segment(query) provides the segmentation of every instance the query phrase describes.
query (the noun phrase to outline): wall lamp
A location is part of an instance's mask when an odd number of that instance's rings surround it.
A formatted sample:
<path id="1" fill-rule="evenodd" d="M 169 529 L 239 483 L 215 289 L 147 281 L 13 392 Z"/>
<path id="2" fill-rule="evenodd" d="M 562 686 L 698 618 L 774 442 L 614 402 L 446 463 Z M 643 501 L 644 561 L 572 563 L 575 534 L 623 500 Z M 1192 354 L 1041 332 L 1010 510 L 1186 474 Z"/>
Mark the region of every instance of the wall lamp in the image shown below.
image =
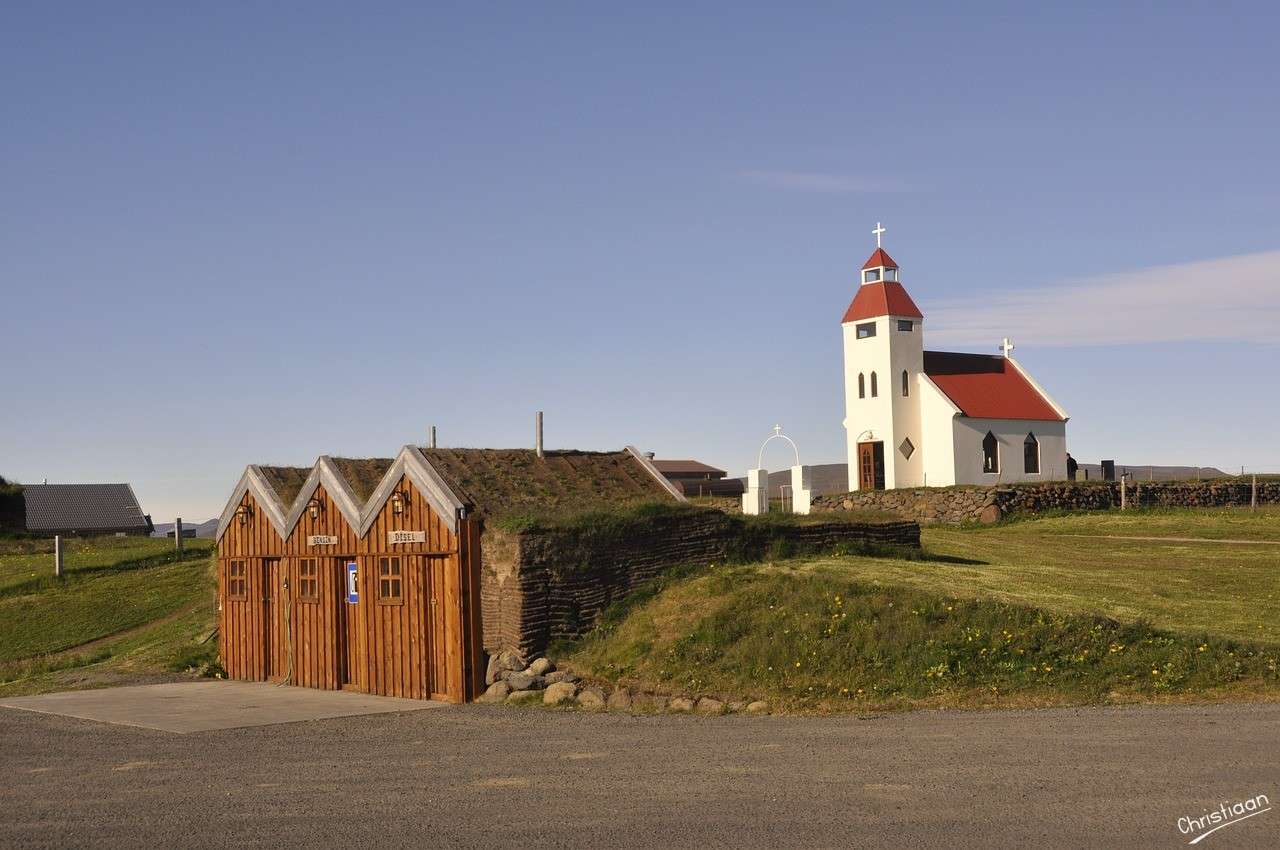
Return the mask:
<path id="1" fill-rule="evenodd" d="M 235 510 L 235 515 L 242 526 L 247 524 L 252 513 L 250 506 L 246 504 L 243 504 Z"/>
<path id="2" fill-rule="evenodd" d="M 311 519 L 314 520 L 318 519 L 321 507 L 321 503 L 319 499 L 315 497 L 312 497 L 307 504 L 308 513 Z"/>
<path id="3" fill-rule="evenodd" d="M 393 514 L 398 515 L 403 514 L 408 502 L 408 494 L 398 490 L 391 495 L 391 503 Z"/>

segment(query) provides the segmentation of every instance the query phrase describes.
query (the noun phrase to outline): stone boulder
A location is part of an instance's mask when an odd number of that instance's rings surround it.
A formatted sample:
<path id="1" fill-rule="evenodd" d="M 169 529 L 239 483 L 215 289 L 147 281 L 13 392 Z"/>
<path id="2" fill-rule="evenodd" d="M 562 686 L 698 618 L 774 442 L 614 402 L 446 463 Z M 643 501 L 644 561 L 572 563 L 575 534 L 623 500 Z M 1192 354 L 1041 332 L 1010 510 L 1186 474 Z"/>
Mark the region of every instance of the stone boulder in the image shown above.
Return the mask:
<path id="1" fill-rule="evenodd" d="M 543 692 L 539 690 L 520 690 L 511 692 L 504 701 L 509 704 L 520 704 L 532 702 L 542 698 Z"/>
<path id="2" fill-rule="evenodd" d="M 510 686 L 513 691 L 532 690 L 539 690 L 544 687 L 545 682 L 542 676 L 532 674 L 526 671 L 509 673 L 506 677 L 505 681 Z"/>
<path id="3" fill-rule="evenodd" d="M 593 687 L 586 687 L 579 692 L 576 698 L 580 707 L 587 710 L 603 710 L 606 706 L 606 699 L 604 693 L 601 689 Z"/>
<path id="4" fill-rule="evenodd" d="M 491 703 L 502 702 L 512 692 L 510 687 L 505 681 L 498 681 L 491 684 L 484 693 L 476 701 L 486 703 Z"/>
<path id="5" fill-rule="evenodd" d="M 626 688 L 618 688 L 609 695 L 607 702 L 607 708 L 610 710 L 627 711 L 631 709 L 633 700 L 630 691 Z"/>
<path id="6" fill-rule="evenodd" d="M 710 697 L 702 697 L 697 702 L 695 708 L 699 714 L 714 715 L 720 715 L 725 713 L 725 703 Z"/>
<path id="7" fill-rule="evenodd" d="M 550 660 L 544 657 L 539 657 L 531 663 L 525 671 L 535 676 L 542 676 L 555 670 L 555 666 Z"/>
<path id="8" fill-rule="evenodd" d="M 549 685 L 564 682 L 575 683 L 579 681 L 579 677 L 574 673 L 567 671 L 554 671 L 545 675 L 545 682 Z"/>
<path id="9" fill-rule="evenodd" d="M 565 704 L 573 701 L 577 688 L 575 684 L 567 682 L 558 682 L 548 686 L 543 693 L 543 701 L 545 705 L 555 706 Z"/>
<path id="10" fill-rule="evenodd" d="M 677 697 L 670 700 L 668 706 L 671 711 L 685 713 L 694 711 L 695 704 L 692 699 L 684 697 Z"/>
<path id="11" fill-rule="evenodd" d="M 746 713 L 756 715 L 764 715 L 769 713 L 769 704 L 765 701 L 761 701 L 757 700 L 749 703 L 746 707 Z"/>

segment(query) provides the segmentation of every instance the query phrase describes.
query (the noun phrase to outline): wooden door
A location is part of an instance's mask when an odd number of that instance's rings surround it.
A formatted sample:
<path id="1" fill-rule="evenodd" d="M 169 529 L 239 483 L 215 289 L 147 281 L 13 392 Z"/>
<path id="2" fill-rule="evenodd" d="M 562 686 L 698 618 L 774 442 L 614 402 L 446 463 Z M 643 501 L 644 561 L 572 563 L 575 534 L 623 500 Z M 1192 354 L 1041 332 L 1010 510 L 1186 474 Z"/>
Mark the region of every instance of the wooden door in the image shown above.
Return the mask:
<path id="1" fill-rule="evenodd" d="M 284 629 L 284 607 L 286 603 L 281 559 L 264 559 L 262 576 L 263 598 L 264 646 L 263 656 L 264 662 L 263 677 L 270 681 L 277 681 L 283 676 L 286 668 Z"/>
<path id="2" fill-rule="evenodd" d="M 874 445 L 870 443 L 858 443 L 859 483 L 858 490 L 868 490 L 875 489 Z"/>
<path id="3" fill-rule="evenodd" d="M 361 644 L 360 605 L 348 601 L 348 574 L 347 565 L 354 562 L 354 558 L 339 558 L 334 560 L 335 584 L 337 591 L 337 616 L 335 620 L 338 646 L 339 683 L 342 688 L 348 690 L 363 691 L 364 687 L 361 674 L 363 651 Z"/>
<path id="4" fill-rule="evenodd" d="M 427 557 L 425 567 L 427 579 L 427 598 L 425 628 L 428 645 L 427 665 L 428 692 L 432 698 L 448 699 L 448 677 L 447 673 L 448 653 L 446 622 L 446 573 L 450 560 L 446 557 Z"/>

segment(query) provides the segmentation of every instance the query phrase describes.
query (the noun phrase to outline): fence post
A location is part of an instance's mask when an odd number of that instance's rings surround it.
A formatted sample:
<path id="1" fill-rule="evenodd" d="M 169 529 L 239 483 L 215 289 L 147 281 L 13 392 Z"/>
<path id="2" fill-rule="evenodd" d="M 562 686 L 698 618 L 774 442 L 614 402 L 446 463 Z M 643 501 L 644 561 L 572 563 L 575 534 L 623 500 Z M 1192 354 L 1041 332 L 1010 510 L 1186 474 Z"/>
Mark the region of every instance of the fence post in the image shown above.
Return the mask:
<path id="1" fill-rule="evenodd" d="M 1257 506 L 1257 484 L 1256 473 L 1252 475 L 1251 490 L 1251 508 L 1256 510 Z"/>
<path id="2" fill-rule="evenodd" d="M 1126 488 L 1126 475 L 1122 474 L 1119 479 L 1120 495 L 1120 508 L 1122 511 L 1127 509 Z"/>
<path id="3" fill-rule="evenodd" d="M 182 519 L 179 517 L 175 519 L 174 529 L 175 537 L 175 546 L 176 552 L 180 555 L 184 552 L 183 535 L 183 526 Z"/>
<path id="4" fill-rule="evenodd" d="M 54 545 L 54 574 L 56 578 L 62 578 L 64 575 L 64 560 L 61 536 L 55 534 Z"/>

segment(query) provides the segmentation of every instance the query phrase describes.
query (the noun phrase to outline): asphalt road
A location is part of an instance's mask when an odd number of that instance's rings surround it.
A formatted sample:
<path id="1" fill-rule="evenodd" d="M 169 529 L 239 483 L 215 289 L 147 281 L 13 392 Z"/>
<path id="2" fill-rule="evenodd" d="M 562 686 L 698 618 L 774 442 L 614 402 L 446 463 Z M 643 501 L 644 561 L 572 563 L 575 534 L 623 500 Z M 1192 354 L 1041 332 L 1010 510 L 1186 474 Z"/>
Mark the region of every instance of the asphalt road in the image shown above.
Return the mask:
<path id="1" fill-rule="evenodd" d="M 1261 793 L 1280 802 L 1280 705 L 1247 705 L 974 713 L 932 712 L 869 718 L 636 717 L 473 706 L 178 735 L 0 708 L 0 846 L 365 846 L 373 850 L 391 847 L 1179 847 L 1193 837 L 1179 833 L 1176 819 Z M 1280 847 L 1279 807 L 1207 836 L 1197 847 Z"/>

